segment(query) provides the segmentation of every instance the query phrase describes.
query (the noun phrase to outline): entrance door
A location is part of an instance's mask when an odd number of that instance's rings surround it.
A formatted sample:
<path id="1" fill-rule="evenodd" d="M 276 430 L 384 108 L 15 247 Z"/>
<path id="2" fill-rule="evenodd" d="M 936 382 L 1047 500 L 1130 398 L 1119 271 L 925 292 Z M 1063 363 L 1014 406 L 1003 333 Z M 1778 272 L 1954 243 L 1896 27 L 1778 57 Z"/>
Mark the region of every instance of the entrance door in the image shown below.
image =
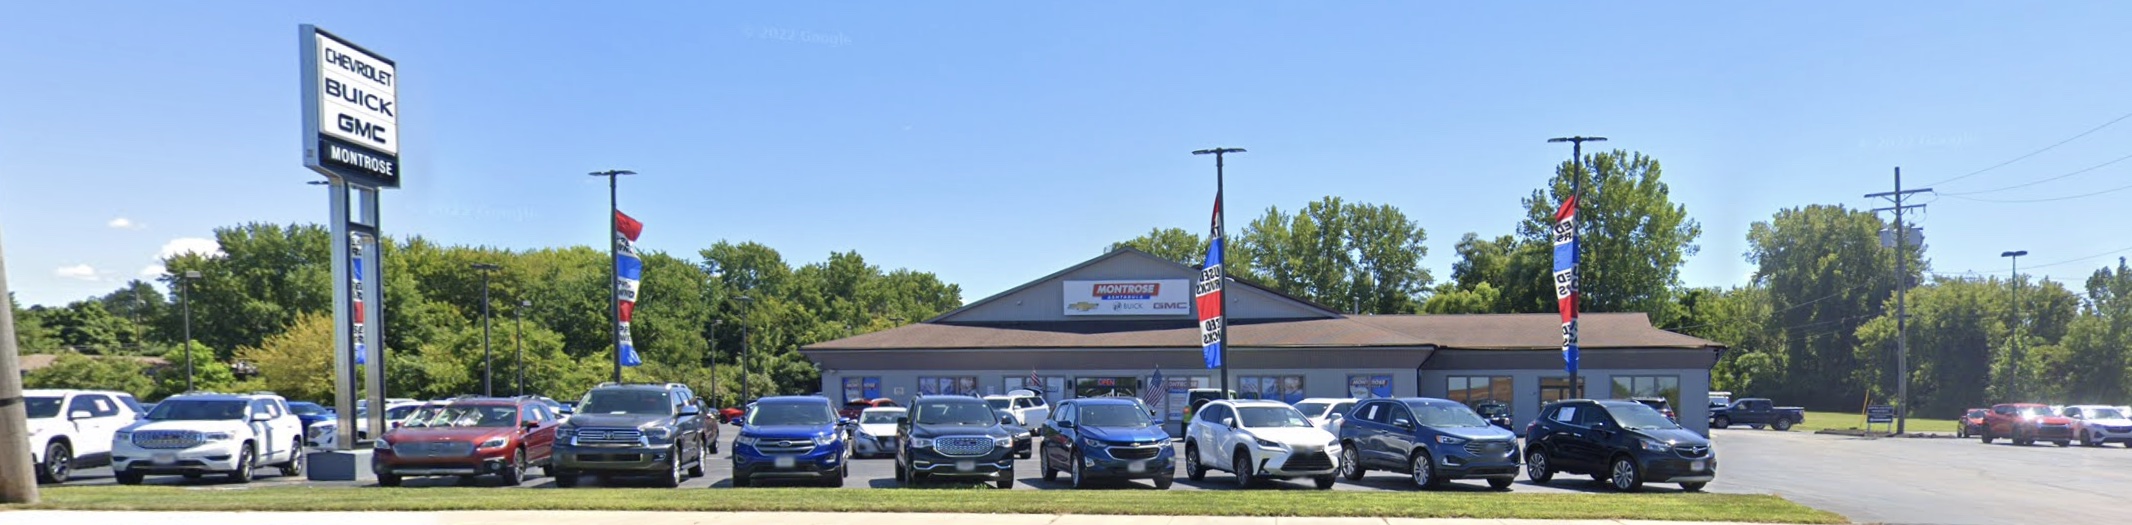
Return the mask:
<path id="1" fill-rule="evenodd" d="M 1122 396 L 1129 397 L 1137 397 L 1140 391 L 1141 379 L 1137 377 L 1079 377 L 1074 380 L 1075 398 L 1106 397 Z"/>

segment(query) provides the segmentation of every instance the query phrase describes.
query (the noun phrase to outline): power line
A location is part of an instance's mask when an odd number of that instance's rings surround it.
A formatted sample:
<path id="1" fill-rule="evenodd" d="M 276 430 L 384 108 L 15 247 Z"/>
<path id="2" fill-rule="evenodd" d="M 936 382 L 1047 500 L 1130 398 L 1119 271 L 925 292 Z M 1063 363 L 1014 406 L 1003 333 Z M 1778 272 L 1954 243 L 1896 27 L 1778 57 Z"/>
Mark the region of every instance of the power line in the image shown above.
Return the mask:
<path id="1" fill-rule="evenodd" d="M 2132 185 L 2128 185 L 2082 194 L 2057 197 L 2034 199 L 1987 199 L 1948 194 L 1949 197 L 1977 202 L 2014 204 L 2015 203 L 2035 203 L 2061 201 L 2096 196 L 2132 189 Z"/>
<path id="2" fill-rule="evenodd" d="M 2062 179 L 2111 165 L 2125 160 L 2132 159 L 2132 153 L 2128 155 L 2100 164 L 2060 175 L 2026 183 L 1987 190 L 1960 192 L 1943 193 L 1939 195 L 1954 196 L 1971 195 L 2003 191 L 2031 186 Z"/>
<path id="3" fill-rule="evenodd" d="M 1929 184 L 1926 186 L 1932 186 L 1961 180 L 2005 166 L 2045 152 L 2067 143 L 2074 141 L 2132 117 L 2132 113 L 2127 113 L 2093 128 L 2042 148 L 2000 163 L 1963 175 Z"/>

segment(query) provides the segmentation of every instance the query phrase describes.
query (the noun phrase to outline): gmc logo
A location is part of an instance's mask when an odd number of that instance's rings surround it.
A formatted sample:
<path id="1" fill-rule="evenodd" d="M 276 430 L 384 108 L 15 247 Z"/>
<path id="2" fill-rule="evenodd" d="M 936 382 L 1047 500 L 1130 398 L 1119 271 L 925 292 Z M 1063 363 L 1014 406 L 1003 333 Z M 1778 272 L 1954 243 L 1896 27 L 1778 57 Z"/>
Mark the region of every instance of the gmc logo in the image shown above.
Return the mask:
<path id="1" fill-rule="evenodd" d="M 385 125 L 368 123 L 349 115 L 343 113 L 338 115 L 338 130 L 366 138 L 380 144 L 385 144 L 386 140 L 383 135 L 389 131 Z"/>

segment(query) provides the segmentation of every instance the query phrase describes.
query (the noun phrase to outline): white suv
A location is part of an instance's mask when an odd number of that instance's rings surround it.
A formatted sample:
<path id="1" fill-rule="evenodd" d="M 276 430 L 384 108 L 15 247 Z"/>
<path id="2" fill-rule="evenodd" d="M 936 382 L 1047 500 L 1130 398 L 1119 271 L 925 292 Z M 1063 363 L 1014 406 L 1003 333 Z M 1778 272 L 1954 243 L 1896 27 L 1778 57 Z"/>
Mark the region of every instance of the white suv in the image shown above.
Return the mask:
<path id="1" fill-rule="evenodd" d="M 142 413 L 134 396 L 120 391 L 55 390 L 25 390 L 30 453 L 39 482 L 58 484 L 68 481 L 75 468 L 100 466 L 109 463 L 113 435 L 121 428 L 136 421 Z"/>
<path id="2" fill-rule="evenodd" d="M 1042 397 L 1029 390 L 1017 389 L 1005 395 L 984 396 L 984 400 L 995 410 L 1006 410 L 1016 418 L 1019 425 L 1032 428 L 1040 425 L 1049 418 L 1051 410 Z"/>
<path id="3" fill-rule="evenodd" d="M 2110 443 L 2118 443 L 2132 448 L 2132 419 L 2117 407 L 2098 405 L 2078 405 L 2065 407 L 2060 414 L 2075 420 L 2075 436 L 2080 443 L 2087 446 L 2099 446 Z"/>
<path id="4" fill-rule="evenodd" d="M 210 473 L 223 473 L 236 482 L 251 482 L 255 467 L 275 464 L 285 476 L 302 476 L 305 467 L 303 426 L 299 417 L 289 411 L 283 398 L 272 394 L 183 394 L 160 401 L 144 420 L 119 430 L 111 440 L 112 468 L 119 484 L 139 484 L 147 474 L 181 474 L 191 478 Z"/>
<path id="5" fill-rule="evenodd" d="M 1298 410 L 1284 403 L 1272 401 L 1218 400 L 1207 404 L 1196 412 L 1186 431 L 1185 461 L 1188 477 L 1195 481 L 1202 480 L 1208 470 L 1221 470 L 1235 474 L 1238 487 L 1248 487 L 1258 478 L 1312 478 L 1318 489 L 1331 489 L 1339 469 L 1340 445 L 1334 435 L 1316 427 Z"/>

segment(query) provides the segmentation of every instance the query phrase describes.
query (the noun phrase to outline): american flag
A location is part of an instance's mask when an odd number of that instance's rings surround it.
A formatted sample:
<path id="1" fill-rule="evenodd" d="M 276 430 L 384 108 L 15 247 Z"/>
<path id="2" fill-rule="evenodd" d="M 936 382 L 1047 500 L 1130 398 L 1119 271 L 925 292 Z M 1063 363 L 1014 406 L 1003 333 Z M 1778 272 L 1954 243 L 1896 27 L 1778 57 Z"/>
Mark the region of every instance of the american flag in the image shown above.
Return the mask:
<path id="1" fill-rule="evenodd" d="M 1140 399 L 1151 406 L 1159 406 L 1168 395 L 1168 388 L 1158 365 L 1150 379 L 1150 385 L 1143 389 Z"/>
<path id="2" fill-rule="evenodd" d="M 1035 369 L 1032 369 L 1031 375 L 1025 379 L 1025 388 L 1034 391 L 1040 396 L 1046 394 L 1046 385 Z"/>

